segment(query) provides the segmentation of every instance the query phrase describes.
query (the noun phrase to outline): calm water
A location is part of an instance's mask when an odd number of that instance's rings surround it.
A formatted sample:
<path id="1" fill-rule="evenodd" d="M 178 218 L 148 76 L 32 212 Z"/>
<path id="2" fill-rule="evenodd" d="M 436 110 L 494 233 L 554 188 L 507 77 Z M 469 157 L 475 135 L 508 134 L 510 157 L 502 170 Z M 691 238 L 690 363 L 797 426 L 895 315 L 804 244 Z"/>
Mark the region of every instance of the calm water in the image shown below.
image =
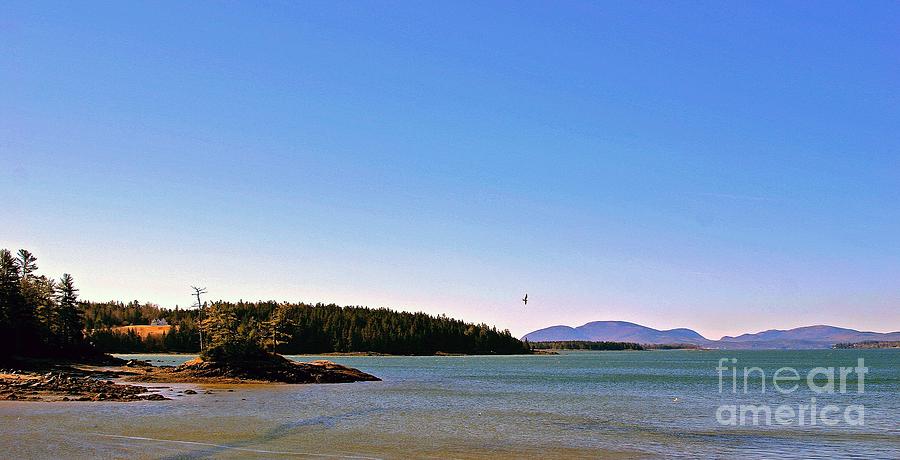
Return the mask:
<path id="1" fill-rule="evenodd" d="M 0 403 L 0 433 L 7 458 L 36 457 L 368 457 L 372 458 L 605 457 L 642 458 L 669 457 L 900 458 L 900 353 L 896 350 L 820 350 L 812 351 L 745 351 L 571 352 L 556 356 L 467 357 L 327 357 L 382 377 L 385 381 L 335 385 L 258 385 L 209 387 L 175 384 L 175 389 L 212 388 L 215 394 L 186 395 L 164 402 L 112 403 Z M 855 404 L 865 405 L 864 426 L 849 426 L 840 415 L 837 426 L 806 425 L 723 426 L 715 419 L 720 404 L 807 405 L 814 396 L 820 408 L 831 403 L 842 409 Z M 804 376 L 812 367 L 855 366 L 861 357 L 869 368 L 863 394 L 857 394 L 856 378 L 851 376 L 847 394 L 813 394 L 803 381 L 796 393 L 781 395 L 771 389 L 771 376 L 778 367 L 792 366 Z M 725 372 L 724 393 L 719 394 L 718 358 L 738 358 L 738 368 L 758 366 L 769 375 L 768 392 L 762 394 L 755 373 L 748 394 L 732 395 L 730 370 Z M 190 358 L 185 356 L 141 355 L 157 364 L 176 364 Z M 739 392 L 744 383 L 739 373 Z"/>

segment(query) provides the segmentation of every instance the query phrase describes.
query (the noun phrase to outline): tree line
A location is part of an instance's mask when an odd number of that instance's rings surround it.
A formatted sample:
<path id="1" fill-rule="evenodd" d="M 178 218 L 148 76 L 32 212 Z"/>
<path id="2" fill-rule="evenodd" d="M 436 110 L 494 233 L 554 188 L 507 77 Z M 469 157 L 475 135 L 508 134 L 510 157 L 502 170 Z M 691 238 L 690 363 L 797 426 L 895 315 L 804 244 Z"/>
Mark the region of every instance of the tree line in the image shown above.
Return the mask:
<path id="1" fill-rule="evenodd" d="M 91 343 L 104 352 L 117 353 L 198 352 L 200 348 L 199 331 L 200 330 L 198 310 L 177 308 L 167 309 L 151 303 L 141 303 L 136 300 L 126 303 L 119 301 L 98 302 L 86 301 L 80 303 L 84 312 L 85 328 L 88 339 Z M 165 334 L 159 335 L 142 336 L 133 330 L 113 329 L 122 326 L 149 325 L 151 321 L 163 319 L 171 326 Z"/>
<path id="2" fill-rule="evenodd" d="M 868 340 L 870 341 L 852 342 L 845 342 L 834 344 L 831 348 L 838 349 L 869 349 L 892 348 L 900 348 L 900 341 L 880 341 Z"/>
<path id="3" fill-rule="evenodd" d="M 36 256 L 23 248 L 14 254 L 9 249 L 0 249 L 0 345 L 2 358 L 21 357 L 78 356 L 90 351 L 90 347 L 84 340 L 83 310 L 78 303 L 78 291 L 70 274 L 63 274 L 58 280 L 35 274 L 38 268 Z"/>
<path id="4" fill-rule="evenodd" d="M 200 352 L 200 330 L 208 337 L 245 338 L 282 354 L 345 352 L 369 352 L 409 355 L 428 355 L 440 352 L 466 354 L 506 354 L 529 353 L 530 347 L 508 333 L 484 324 L 473 324 L 448 317 L 396 311 L 384 308 L 266 301 L 246 302 L 215 301 L 205 306 L 201 321 L 199 309 L 166 308 L 150 303 L 112 301 L 106 302 L 79 301 L 72 276 L 65 273 L 58 281 L 37 274 L 36 257 L 24 249 L 14 255 L 4 248 L 0 253 L 0 344 L 15 355 L 30 356 L 51 356 L 92 347 L 105 352 Z M 149 325 L 152 320 L 165 320 L 171 327 L 162 335 L 143 336 L 131 330 L 114 329 L 120 326 Z"/>
<path id="5" fill-rule="evenodd" d="M 539 342 L 530 342 L 531 349 L 550 349 L 573 350 L 602 350 L 606 351 L 625 350 L 644 350 L 645 347 L 637 343 L 625 342 L 603 341 L 543 341 Z"/>
<path id="6" fill-rule="evenodd" d="M 343 352 L 370 352 L 409 355 L 428 355 L 440 352 L 468 354 L 505 354 L 530 353 L 530 348 L 509 333 L 484 324 L 471 324 L 442 315 L 402 312 L 388 309 L 318 303 L 314 304 L 267 301 L 247 302 L 215 301 L 205 309 L 204 332 L 212 337 L 216 331 L 233 331 L 238 335 L 257 339 L 273 351 L 284 354 L 297 354 Z M 108 302 L 104 303 L 85 303 L 87 321 L 92 327 L 89 338 L 102 350 L 117 352 L 199 351 L 199 310 L 170 309 L 147 304 Z M 154 319 L 164 319 L 173 327 L 163 336 L 142 337 L 134 332 L 116 331 L 110 328 L 124 325 L 147 324 Z"/>

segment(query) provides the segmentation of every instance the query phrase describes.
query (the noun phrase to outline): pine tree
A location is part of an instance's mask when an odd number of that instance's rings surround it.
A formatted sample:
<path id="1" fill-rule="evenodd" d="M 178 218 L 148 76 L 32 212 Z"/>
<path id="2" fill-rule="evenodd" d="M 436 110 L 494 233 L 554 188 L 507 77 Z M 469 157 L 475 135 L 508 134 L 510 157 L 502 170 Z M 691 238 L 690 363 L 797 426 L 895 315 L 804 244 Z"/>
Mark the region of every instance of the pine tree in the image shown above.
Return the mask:
<path id="1" fill-rule="evenodd" d="M 54 336 L 59 330 L 57 305 L 56 304 L 56 281 L 45 276 L 41 275 L 30 279 L 21 281 L 23 288 L 23 294 L 27 302 L 34 310 L 34 317 L 39 335 L 41 340 L 45 345 L 49 345 L 56 341 Z"/>
<path id="2" fill-rule="evenodd" d="M 7 328 L 11 327 L 10 321 L 12 308 L 17 296 L 20 292 L 19 279 L 17 267 L 15 261 L 10 252 L 6 249 L 0 249 L 0 326 Z"/>
<path id="3" fill-rule="evenodd" d="M 21 272 L 20 277 L 22 280 L 26 280 L 37 270 L 36 257 L 26 249 L 20 249 L 17 254 L 18 258 L 17 262 L 19 269 Z"/>
<path id="4" fill-rule="evenodd" d="M 69 274 L 64 274 L 60 280 L 57 294 L 58 310 L 58 320 L 60 332 L 60 338 L 63 344 L 76 344 L 82 341 L 83 337 L 83 321 L 82 314 L 77 304 L 77 290 L 74 285 L 74 278 Z"/>
<path id="5" fill-rule="evenodd" d="M 219 303 L 214 303 L 207 308 L 205 316 L 201 324 L 202 329 L 210 347 L 227 343 L 232 341 L 237 338 L 237 329 L 238 323 L 237 316 L 233 308 L 228 305 Z"/>
<path id="6" fill-rule="evenodd" d="M 291 306 L 286 303 L 279 303 L 272 312 L 269 320 L 265 322 L 266 337 L 271 344 L 272 352 L 276 352 L 277 344 L 281 342 L 287 342 L 293 340 L 293 332 L 297 326 L 291 314 Z"/>
<path id="7" fill-rule="evenodd" d="M 28 348 L 29 335 L 31 331 L 29 309 L 22 294 L 20 273 L 17 261 L 7 249 L 1 249 L 0 254 L 0 324 L 2 324 L 2 339 L 4 343 L 4 348 L 11 347 L 15 354 L 20 354 Z"/>

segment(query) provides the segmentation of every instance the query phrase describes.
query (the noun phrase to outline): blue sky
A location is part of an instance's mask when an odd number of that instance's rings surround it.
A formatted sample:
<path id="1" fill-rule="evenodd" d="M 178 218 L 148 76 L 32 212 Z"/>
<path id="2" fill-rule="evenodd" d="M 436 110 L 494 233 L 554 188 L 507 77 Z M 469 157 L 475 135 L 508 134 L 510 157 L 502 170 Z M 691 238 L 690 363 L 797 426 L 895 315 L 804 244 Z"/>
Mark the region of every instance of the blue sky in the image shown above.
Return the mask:
<path id="1" fill-rule="evenodd" d="M 596 2 L 257 2 L 235 3 L 127 2 L 82 3 L 8 2 L 0 7 L 0 189 L 3 196 L 1 247 L 32 249 L 44 274 L 73 273 L 86 299 L 144 299 L 165 305 L 190 305 L 189 285 L 205 285 L 214 298 L 328 301 L 440 313 L 508 328 L 518 336 L 543 326 L 624 319 L 659 328 L 691 327 L 708 336 L 823 323 L 879 331 L 900 330 L 900 5 L 893 2 Z M 518 300 L 526 290 L 531 301 L 525 310 Z"/>

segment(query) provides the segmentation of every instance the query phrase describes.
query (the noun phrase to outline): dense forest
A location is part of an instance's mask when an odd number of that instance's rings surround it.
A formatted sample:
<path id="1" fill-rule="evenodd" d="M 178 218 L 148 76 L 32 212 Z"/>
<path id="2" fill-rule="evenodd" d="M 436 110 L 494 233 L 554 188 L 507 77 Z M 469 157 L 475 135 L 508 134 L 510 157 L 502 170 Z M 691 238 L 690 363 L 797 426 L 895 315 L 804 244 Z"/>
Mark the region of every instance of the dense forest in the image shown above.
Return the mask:
<path id="1" fill-rule="evenodd" d="M 636 343 L 626 342 L 592 341 L 543 341 L 530 343 L 531 349 L 577 350 L 645 350 L 644 346 Z"/>
<path id="2" fill-rule="evenodd" d="M 277 352 L 287 354 L 342 352 L 372 352 L 411 355 L 427 355 L 439 352 L 473 354 L 510 354 L 531 352 L 528 346 L 504 331 L 483 324 L 477 325 L 441 316 L 359 307 L 342 307 L 332 304 L 281 303 L 272 301 L 246 302 L 233 302 L 216 301 L 208 307 L 226 311 L 234 317 L 234 329 L 244 334 L 269 334 L 265 342 L 272 345 Z M 198 310 L 169 309 L 147 304 L 110 302 L 106 303 L 85 302 L 84 308 L 91 341 L 103 350 L 115 352 L 199 351 Z M 141 338 L 135 331 L 124 332 L 110 329 L 117 326 L 146 324 L 163 318 L 172 327 L 166 335 Z"/>
<path id="3" fill-rule="evenodd" d="M 343 307 L 332 304 L 287 303 L 270 301 L 236 302 L 217 301 L 204 305 L 202 319 L 200 309 L 165 308 L 149 303 L 112 301 L 108 302 L 78 301 L 72 277 L 66 274 L 58 281 L 35 275 L 36 258 L 23 249 L 16 258 L 6 249 L 1 254 L 0 330 L 4 348 L 20 355 L 51 354 L 72 345 L 93 346 L 106 352 L 200 352 L 201 332 L 209 339 L 227 331 L 263 344 L 271 350 L 285 354 L 343 352 L 370 352 L 411 355 L 428 355 L 440 352 L 467 354 L 507 354 L 530 353 L 530 347 L 510 334 L 484 324 L 472 324 L 442 316 L 353 306 Z M 169 325 L 168 331 L 159 335 L 143 335 L 121 326 L 147 325 L 162 320 Z"/>
<path id="4" fill-rule="evenodd" d="M 140 303 L 136 301 L 125 303 L 116 301 L 104 302 L 95 302 L 85 301 L 80 303 L 84 314 L 85 328 L 89 341 L 102 350 L 113 353 L 144 352 L 196 352 L 200 350 L 200 334 L 199 311 L 195 309 L 166 309 L 150 303 Z M 115 329 L 121 326 L 142 325 L 149 325 L 152 320 L 164 320 L 171 326 L 164 335 L 141 336 L 133 330 Z"/>
<path id="5" fill-rule="evenodd" d="M 98 354 L 84 339 L 83 309 L 78 303 L 74 279 L 70 274 L 64 274 L 57 280 L 36 274 L 38 260 L 27 250 L 19 250 L 15 255 L 7 249 L 0 249 L 0 348 L 0 360 L 8 360 L 14 357 L 81 357 Z"/>

